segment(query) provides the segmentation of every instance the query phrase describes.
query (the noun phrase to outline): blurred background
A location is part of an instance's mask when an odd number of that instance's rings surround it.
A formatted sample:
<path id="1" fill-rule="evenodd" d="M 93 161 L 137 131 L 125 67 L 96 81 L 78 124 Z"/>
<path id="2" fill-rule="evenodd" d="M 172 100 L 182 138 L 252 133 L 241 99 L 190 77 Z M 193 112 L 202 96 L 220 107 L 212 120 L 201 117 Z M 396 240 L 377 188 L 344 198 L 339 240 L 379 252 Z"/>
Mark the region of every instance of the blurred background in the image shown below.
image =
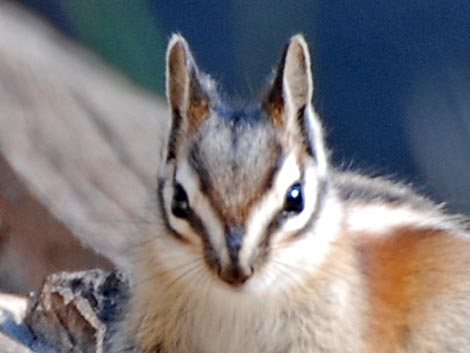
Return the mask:
<path id="1" fill-rule="evenodd" d="M 38 12 L 64 33 L 94 51 L 107 62 L 149 90 L 164 96 L 164 52 L 167 40 L 172 32 L 180 32 L 187 38 L 200 66 L 220 81 L 226 92 L 247 99 L 257 98 L 290 35 L 303 32 L 309 41 L 313 52 L 316 107 L 323 119 L 336 163 L 361 168 L 373 173 L 388 174 L 414 183 L 440 201 L 447 201 L 451 208 L 465 212 L 470 210 L 470 36 L 470 2 L 466 0 L 448 0 L 426 1 L 418 0 L 392 1 L 358 0 L 353 2 L 333 0 L 325 1 L 299 0 L 294 2 L 234 0 L 177 1 L 71 0 L 18 0 L 23 4 Z"/>
<path id="2" fill-rule="evenodd" d="M 452 211 L 470 213 L 470 27 L 470 2 L 466 0 L 415 0 L 389 1 L 383 0 L 329 1 L 298 0 L 294 2 L 233 0 L 173 1 L 142 0 L 136 1 L 114 0 L 18 0 L 11 1 L 37 14 L 69 39 L 86 48 L 162 104 L 164 95 L 164 57 L 167 40 L 172 32 L 179 32 L 186 37 L 201 69 L 211 74 L 229 94 L 248 100 L 256 99 L 263 88 L 288 38 L 299 31 L 305 34 L 311 46 L 315 88 L 315 106 L 323 120 L 335 164 L 340 167 L 358 169 L 373 175 L 387 175 L 413 184 L 421 192 L 440 202 L 445 202 Z"/>

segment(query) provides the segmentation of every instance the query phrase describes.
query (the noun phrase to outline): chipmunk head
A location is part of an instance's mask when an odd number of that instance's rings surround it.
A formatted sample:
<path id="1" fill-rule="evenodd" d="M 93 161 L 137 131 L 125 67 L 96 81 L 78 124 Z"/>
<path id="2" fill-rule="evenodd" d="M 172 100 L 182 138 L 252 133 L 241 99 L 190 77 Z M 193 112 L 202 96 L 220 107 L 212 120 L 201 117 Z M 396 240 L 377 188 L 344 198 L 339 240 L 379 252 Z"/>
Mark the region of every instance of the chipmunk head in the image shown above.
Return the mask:
<path id="1" fill-rule="evenodd" d="M 323 143 L 321 127 L 311 105 L 313 90 L 310 58 L 307 44 L 301 34 L 292 37 L 285 49 L 267 93 L 259 104 L 249 107 L 235 108 L 222 101 L 212 80 L 198 69 L 186 42 L 180 35 L 173 35 L 167 53 L 167 93 L 172 119 L 164 164 L 159 181 L 159 198 L 162 216 L 167 230 L 186 250 L 198 255 L 215 280 L 240 289 L 252 283 L 267 283 L 276 279 L 274 263 L 287 265 L 311 261 L 316 251 L 322 252 L 327 239 L 314 231 L 328 188 L 327 177 L 327 158 Z"/>

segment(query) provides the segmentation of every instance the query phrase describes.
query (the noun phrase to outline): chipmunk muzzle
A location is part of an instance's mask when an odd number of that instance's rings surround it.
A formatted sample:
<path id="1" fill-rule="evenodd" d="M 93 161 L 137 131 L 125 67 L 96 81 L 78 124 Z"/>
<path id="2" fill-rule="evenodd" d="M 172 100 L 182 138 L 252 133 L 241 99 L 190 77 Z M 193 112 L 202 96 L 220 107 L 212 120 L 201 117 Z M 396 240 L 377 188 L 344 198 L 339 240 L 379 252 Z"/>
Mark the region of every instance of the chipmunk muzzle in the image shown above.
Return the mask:
<path id="1" fill-rule="evenodd" d="M 242 226 L 237 225 L 237 226 L 228 226 L 225 233 L 225 238 L 229 257 L 229 261 L 228 265 L 221 269 L 219 276 L 222 280 L 230 285 L 237 287 L 242 285 L 251 277 L 253 270 L 244 268 L 240 263 L 239 254 L 243 241 L 244 230 Z"/>

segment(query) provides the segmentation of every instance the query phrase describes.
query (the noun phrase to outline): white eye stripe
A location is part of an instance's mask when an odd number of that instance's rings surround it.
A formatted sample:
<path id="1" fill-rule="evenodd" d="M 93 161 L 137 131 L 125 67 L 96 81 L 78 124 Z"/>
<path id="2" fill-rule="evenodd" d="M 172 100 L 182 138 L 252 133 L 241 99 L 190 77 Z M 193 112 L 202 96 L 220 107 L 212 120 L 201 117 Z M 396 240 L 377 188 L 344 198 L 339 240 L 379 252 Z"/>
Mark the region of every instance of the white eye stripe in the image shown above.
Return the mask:
<path id="1" fill-rule="evenodd" d="M 302 191 L 304 199 L 304 207 L 302 211 L 298 214 L 293 215 L 286 220 L 281 227 L 280 231 L 289 233 L 294 232 L 303 228 L 310 218 L 314 210 L 317 200 L 318 184 L 316 172 L 315 168 L 311 167 L 305 170 L 304 181 L 302 185 Z"/>
<path id="2" fill-rule="evenodd" d="M 317 185 L 317 179 L 316 170 L 313 164 L 307 167 L 304 176 L 299 166 L 295 155 L 291 154 L 285 160 L 274 180 L 273 187 L 260 201 L 252 210 L 246 225 L 246 232 L 242 248 L 240 255 L 241 261 L 248 261 L 252 251 L 255 249 L 265 236 L 269 226 L 282 210 L 285 202 L 286 193 L 293 184 L 302 180 L 302 189 L 304 200 L 304 210 L 297 215 L 292 215 L 283 222 L 281 228 L 275 232 L 293 232 L 301 229 L 308 221 L 314 209 L 316 201 Z"/>
<path id="3" fill-rule="evenodd" d="M 198 235 L 194 231 L 188 222 L 185 221 L 174 216 L 171 209 L 171 205 L 174 191 L 173 186 L 171 181 L 167 181 L 161 184 L 162 189 L 161 191 L 163 199 L 163 204 L 161 205 L 164 209 L 165 214 L 168 225 L 171 229 L 171 231 L 175 232 L 181 238 L 194 241 Z"/>
<path id="4" fill-rule="evenodd" d="M 223 227 L 222 223 L 218 216 L 217 212 L 213 208 L 209 200 L 205 195 L 200 188 L 198 175 L 185 159 L 177 168 L 175 177 L 176 181 L 183 187 L 187 195 L 189 202 L 189 206 L 194 214 L 198 216 L 205 229 L 205 236 L 219 256 L 220 260 L 223 264 L 228 261 L 228 256 L 226 248 Z M 189 226 L 187 221 L 183 219 L 179 219 L 171 214 L 170 221 L 173 227 L 179 232 L 190 235 L 192 240 L 197 243 L 200 236 L 193 231 L 192 227 Z M 169 205 L 172 202 L 170 197 L 165 204 Z"/>

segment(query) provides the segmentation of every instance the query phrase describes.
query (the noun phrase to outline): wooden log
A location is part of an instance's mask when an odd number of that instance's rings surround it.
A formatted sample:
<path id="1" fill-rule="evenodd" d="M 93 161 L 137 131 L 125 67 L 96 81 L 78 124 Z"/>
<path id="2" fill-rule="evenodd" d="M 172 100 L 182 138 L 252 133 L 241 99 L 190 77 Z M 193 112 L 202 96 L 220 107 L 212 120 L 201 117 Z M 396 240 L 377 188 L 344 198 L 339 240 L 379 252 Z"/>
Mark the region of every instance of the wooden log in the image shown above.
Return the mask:
<path id="1" fill-rule="evenodd" d="M 0 293 L 0 352 L 4 352 L 8 353 L 12 352 L 19 353 L 32 353 L 33 339 L 33 335 L 29 328 L 24 324 L 24 320 L 27 314 L 30 301 L 28 297 Z M 41 348 L 36 346 L 35 348 Z"/>
<path id="2" fill-rule="evenodd" d="M 41 353 L 101 353 L 105 351 L 106 336 L 120 315 L 128 296 L 129 285 L 126 276 L 119 272 L 108 272 L 96 269 L 87 271 L 73 272 L 60 272 L 48 276 L 39 290 L 29 298 L 0 294 L 0 352 L 30 352 L 30 350 Z"/>
<path id="3" fill-rule="evenodd" d="M 33 351 L 27 347 L 8 336 L 0 332 L 0 348 L 2 353 L 33 353 Z"/>
<path id="4" fill-rule="evenodd" d="M 112 323 L 116 320 L 127 298 L 128 286 L 127 280 L 123 274 L 118 272 L 111 273 L 100 270 L 90 270 L 73 273 L 61 272 L 49 276 L 42 286 L 38 294 L 34 296 L 32 303 L 26 316 L 24 322 L 38 340 L 47 345 L 54 348 L 58 353 L 103 353 L 105 348 L 105 336 Z"/>

